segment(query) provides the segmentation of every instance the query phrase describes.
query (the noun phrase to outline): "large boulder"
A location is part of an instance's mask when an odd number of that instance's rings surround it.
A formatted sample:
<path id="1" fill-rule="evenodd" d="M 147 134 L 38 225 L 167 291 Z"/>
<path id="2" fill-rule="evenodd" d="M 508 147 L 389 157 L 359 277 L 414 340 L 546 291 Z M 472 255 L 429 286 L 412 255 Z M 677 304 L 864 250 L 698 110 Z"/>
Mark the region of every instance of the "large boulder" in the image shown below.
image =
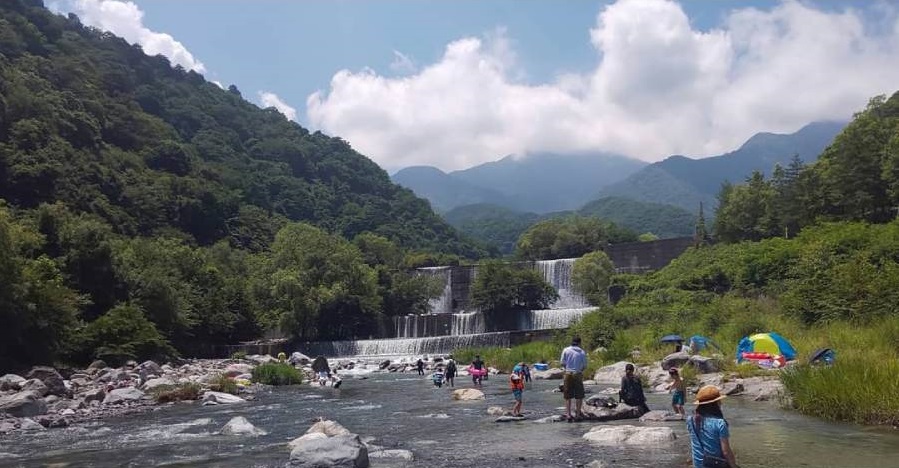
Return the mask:
<path id="1" fill-rule="evenodd" d="M 106 391 L 101 387 L 90 389 L 83 393 L 84 402 L 88 405 L 93 401 L 103 402 L 106 396 Z"/>
<path id="2" fill-rule="evenodd" d="M 47 386 L 49 394 L 60 396 L 65 396 L 68 392 L 64 383 L 64 379 L 54 368 L 46 366 L 36 366 L 31 369 L 25 377 L 28 379 L 36 379 L 42 381 Z"/>
<path id="3" fill-rule="evenodd" d="M 324 438 L 317 438 L 301 441 L 292 449 L 287 467 L 302 468 L 328 468 L 332 467 L 363 468 L 369 467 L 368 449 L 357 435 L 350 434 Z"/>
<path id="4" fill-rule="evenodd" d="M 691 356 L 685 352 L 676 352 L 666 356 L 662 359 L 661 364 L 662 369 L 666 371 L 674 367 L 679 368 L 683 367 L 686 363 L 690 361 Z"/>
<path id="5" fill-rule="evenodd" d="M 94 361 L 89 365 L 87 369 L 90 370 L 94 370 L 95 372 L 108 367 L 108 366 L 105 361 L 99 359 Z"/>
<path id="6" fill-rule="evenodd" d="M 583 413 L 588 420 L 597 421 L 606 421 L 626 419 L 636 419 L 640 417 L 644 414 L 643 410 L 639 408 L 620 403 L 615 408 L 583 406 Z"/>
<path id="7" fill-rule="evenodd" d="M 727 382 L 722 385 L 721 390 L 721 394 L 728 396 L 738 395 L 744 392 L 744 387 L 742 383 L 738 382 Z"/>
<path id="8" fill-rule="evenodd" d="M 49 388 L 40 380 L 36 379 L 29 379 L 24 382 L 21 386 L 21 391 L 31 391 L 38 394 L 42 397 L 46 396 L 49 392 Z"/>
<path id="9" fill-rule="evenodd" d="M 744 390 L 743 394 L 750 397 L 756 401 L 768 401 L 774 399 L 778 399 L 784 392 L 784 387 L 780 380 L 775 378 L 757 377 L 742 379 Z"/>
<path id="10" fill-rule="evenodd" d="M 31 391 L 24 391 L 14 394 L 0 397 L 0 413 L 5 413 L 17 417 L 28 417 L 46 414 L 48 410 L 47 404 L 43 400 L 41 395 Z"/>
<path id="11" fill-rule="evenodd" d="M 614 382 L 618 383 L 625 374 L 625 366 L 630 363 L 623 361 L 600 368 L 597 370 L 593 378 L 594 381 L 607 383 L 610 382 Z"/>
<path id="12" fill-rule="evenodd" d="M 320 420 L 315 423 L 307 430 L 306 434 L 321 433 L 328 437 L 331 437 L 341 435 L 348 435 L 352 433 L 337 422 L 330 420 Z"/>
<path id="13" fill-rule="evenodd" d="M 632 426 L 630 425 L 605 425 L 592 427 L 590 431 L 583 435 L 583 438 L 591 442 L 601 445 L 613 446 L 630 445 L 643 447 L 669 445 L 673 443 L 676 438 L 674 431 L 669 427 Z"/>
<path id="14" fill-rule="evenodd" d="M 558 380 L 563 379 L 564 375 L 564 370 L 557 368 L 551 368 L 544 371 L 532 371 L 532 375 L 534 379 L 539 380 Z"/>
<path id="15" fill-rule="evenodd" d="M 315 432 L 313 433 L 307 433 L 289 442 L 288 445 L 289 449 L 292 450 L 306 441 L 320 439 L 325 439 L 330 436 L 320 432 Z"/>
<path id="16" fill-rule="evenodd" d="M 27 380 L 19 375 L 13 374 L 4 374 L 0 379 L 0 391 L 8 391 L 10 390 L 17 391 L 21 389 L 21 385 Z"/>
<path id="17" fill-rule="evenodd" d="M 155 362 L 151 360 L 148 360 L 140 364 L 139 368 L 145 370 L 148 374 L 152 374 L 158 376 L 163 375 L 163 370 L 160 365 Z"/>
<path id="18" fill-rule="evenodd" d="M 293 365 L 306 365 L 312 362 L 312 359 L 304 354 L 299 352 L 294 352 L 289 356 L 288 362 Z"/>
<path id="19" fill-rule="evenodd" d="M 511 415 L 511 412 L 504 408 L 496 406 L 492 406 L 487 409 L 487 414 L 491 416 L 500 416 Z"/>
<path id="20" fill-rule="evenodd" d="M 652 410 L 639 418 L 639 422 L 658 422 L 681 421 L 684 419 L 682 415 L 669 411 L 665 410 Z"/>
<path id="21" fill-rule="evenodd" d="M 203 394 L 203 402 L 213 402 L 217 404 L 228 404 L 241 403 L 246 402 L 246 400 L 238 396 L 222 392 L 208 391 Z"/>
<path id="22" fill-rule="evenodd" d="M 689 362 L 700 374 L 708 374 L 715 373 L 720 371 L 720 361 L 714 358 L 696 355 L 690 357 Z"/>
<path id="23" fill-rule="evenodd" d="M 462 389 L 457 389 L 453 391 L 451 396 L 453 400 L 463 401 L 482 400 L 486 398 L 483 392 L 479 390 L 471 388 L 466 388 Z"/>
<path id="24" fill-rule="evenodd" d="M 223 427 L 220 431 L 220 434 L 232 436 L 238 435 L 243 436 L 255 436 L 266 435 L 267 432 L 254 426 L 244 416 L 238 416 L 233 418 L 227 423 Z"/>
<path id="25" fill-rule="evenodd" d="M 252 373 L 254 366 L 248 364 L 238 363 L 228 365 L 224 371 L 224 374 L 229 377 L 235 377 L 239 375 L 244 374 Z"/>
<path id="26" fill-rule="evenodd" d="M 124 388 L 120 388 L 112 390 L 106 394 L 102 404 L 108 405 L 132 403 L 140 401 L 144 397 L 144 393 L 136 388 L 132 387 L 128 387 Z"/>
<path id="27" fill-rule="evenodd" d="M 151 390 L 157 387 L 166 386 L 174 386 L 175 382 L 168 378 L 164 377 L 160 378 L 151 379 L 144 383 L 141 387 L 142 390 L 147 391 Z"/>

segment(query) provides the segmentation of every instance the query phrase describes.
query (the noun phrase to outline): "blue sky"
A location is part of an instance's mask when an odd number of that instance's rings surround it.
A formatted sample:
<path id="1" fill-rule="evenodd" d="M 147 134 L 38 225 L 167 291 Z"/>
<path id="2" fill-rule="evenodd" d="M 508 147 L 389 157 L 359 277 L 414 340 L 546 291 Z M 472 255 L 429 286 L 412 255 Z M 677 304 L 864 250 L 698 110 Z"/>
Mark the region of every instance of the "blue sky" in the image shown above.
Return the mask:
<path id="1" fill-rule="evenodd" d="M 757 131 L 790 132 L 813 120 L 846 119 L 873 95 L 895 91 L 899 78 L 899 17 L 889 2 L 703 1 L 633 0 L 602 1 L 474 0 L 433 1 L 265 0 L 47 0 L 53 9 L 76 12 L 85 22 L 144 45 L 147 52 L 162 53 L 224 85 L 235 84 L 250 102 L 275 106 L 305 126 L 339 135 L 389 170 L 413 164 L 430 164 L 447 169 L 462 168 L 511 154 L 534 152 L 613 152 L 651 161 L 676 153 L 703 157 L 732 149 Z"/>

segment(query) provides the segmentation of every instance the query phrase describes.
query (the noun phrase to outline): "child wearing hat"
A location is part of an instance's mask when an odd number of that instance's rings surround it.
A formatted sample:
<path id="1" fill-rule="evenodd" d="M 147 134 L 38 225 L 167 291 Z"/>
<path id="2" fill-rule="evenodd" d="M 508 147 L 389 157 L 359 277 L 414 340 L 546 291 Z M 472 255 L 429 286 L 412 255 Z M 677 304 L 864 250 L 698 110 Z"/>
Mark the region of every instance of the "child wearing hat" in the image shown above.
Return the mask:
<path id="1" fill-rule="evenodd" d="M 726 397 L 721 395 L 719 389 L 713 386 L 704 386 L 699 390 L 693 403 L 696 407 L 695 413 L 687 422 L 688 431 L 690 435 L 693 464 L 694 468 L 737 468 L 735 457 L 729 443 L 729 429 L 722 412 L 720 402 Z"/>

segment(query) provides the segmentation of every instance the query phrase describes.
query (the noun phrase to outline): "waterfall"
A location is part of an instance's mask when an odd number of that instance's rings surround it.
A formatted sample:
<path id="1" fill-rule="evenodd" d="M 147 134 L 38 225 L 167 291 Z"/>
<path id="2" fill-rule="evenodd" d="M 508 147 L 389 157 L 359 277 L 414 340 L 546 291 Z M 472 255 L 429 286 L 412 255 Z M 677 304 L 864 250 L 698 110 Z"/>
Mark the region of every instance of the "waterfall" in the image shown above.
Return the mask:
<path id="1" fill-rule="evenodd" d="M 440 297 L 433 299 L 429 302 L 430 313 L 435 314 L 449 314 L 453 312 L 452 267 L 446 266 L 440 267 L 425 267 L 417 269 L 427 275 L 438 277 L 442 279 L 444 284 L 443 292 Z"/>
<path id="2" fill-rule="evenodd" d="M 483 314 L 479 312 L 467 312 L 463 313 L 457 313 L 452 315 L 451 335 L 464 335 L 482 333 L 486 332 L 486 325 Z"/>
<path id="3" fill-rule="evenodd" d="M 439 354 L 449 353 L 458 348 L 467 347 L 510 347 L 510 335 L 507 331 L 497 333 L 488 333 L 417 338 L 363 340 L 308 343 L 299 347 L 302 352 L 311 356 L 322 355 L 329 357 L 364 356 L 391 356 L 406 355 Z"/>
<path id="4" fill-rule="evenodd" d="M 596 309 L 587 307 L 585 308 L 556 309 L 532 310 L 522 314 L 519 318 L 519 330 L 536 330 L 559 329 L 566 328 L 589 312 Z"/>
<path id="5" fill-rule="evenodd" d="M 552 309 L 573 309 L 589 307 L 587 301 L 580 295 L 573 291 L 571 281 L 571 274 L 574 263 L 576 259 L 560 259 L 556 260 L 547 260 L 535 262 L 535 266 L 542 274 L 546 282 L 550 284 L 558 293 L 559 299 L 549 306 Z"/>

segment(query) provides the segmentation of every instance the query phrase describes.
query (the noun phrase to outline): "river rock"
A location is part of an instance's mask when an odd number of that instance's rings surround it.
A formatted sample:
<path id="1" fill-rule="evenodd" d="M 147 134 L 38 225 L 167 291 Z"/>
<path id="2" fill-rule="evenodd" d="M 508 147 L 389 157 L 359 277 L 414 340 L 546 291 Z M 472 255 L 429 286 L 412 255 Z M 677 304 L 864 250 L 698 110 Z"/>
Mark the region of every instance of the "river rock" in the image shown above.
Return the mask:
<path id="1" fill-rule="evenodd" d="M 93 361 L 87 368 L 88 372 L 93 371 L 94 373 L 100 370 L 108 367 L 107 363 L 102 360 L 97 360 Z"/>
<path id="2" fill-rule="evenodd" d="M 246 400 L 238 396 L 222 392 L 206 391 L 203 396 L 203 402 L 214 402 L 217 404 L 228 404 L 241 403 L 246 402 Z"/>
<path id="3" fill-rule="evenodd" d="M 396 459 L 408 461 L 414 461 L 414 453 L 408 450 L 398 449 L 380 449 L 369 452 L 368 457 L 371 459 Z"/>
<path id="4" fill-rule="evenodd" d="M 669 427 L 657 427 L 622 425 L 604 425 L 591 428 L 590 431 L 583 435 L 584 439 L 597 444 L 611 446 L 632 445 L 644 447 L 666 445 L 672 444 L 676 438 L 674 431 Z"/>
<path id="5" fill-rule="evenodd" d="M 289 358 L 288 362 L 293 365 L 306 365 L 312 362 L 312 359 L 304 354 L 299 352 L 293 352 Z"/>
<path id="6" fill-rule="evenodd" d="M 506 415 L 498 417 L 493 421 L 497 423 L 511 422 L 522 421 L 526 419 L 526 417 L 524 416 L 519 416 Z"/>
<path id="7" fill-rule="evenodd" d="M 21 386 L 21 390 L 26 391 L 31 391 L 38 394 L 42 397 L 46 396 L 49 392 L 49 388 L 40 380 L 36 379 L 29 379 L 24 382 Z"/>
<path id="8" fill-rule="evenodd" d="M 83 393 L 84 402 L 89 405 L 92 401 L 96 401 L 101 402 L 106 398 L 106 391 L 101 387 L 99 388 L 91 389 Z"/>
<path id="9" fill-rule="evenodd" d="M 642 416 L 644 412 L 638 407 L 634 407 L 621 403 L 614 408 L 583 406 L 583 412 L 587 419 L 595 421 L 606 421 L 626 419 L 636 419 Z"/>
<path id="10" fill-rule="evenodd" d="M 491 416 L 503 416 L 509 414 L 511 414 L 511 412 L 501 407 L 496 406 L 492 406 L 487 409 L 487 414 Z"/>
<path id="11" fill-rule="evenodd" d="M 221 435 L 238 436 L 255 436 L 266 435 L 267 432 L 254 426 L 244 416 L 238 416 L 233 418 L 227 423 L 223 427 L 220 431 Z"/>
<path id="12" fill-rule="evenodd" d="M 557 368 L 551 368 L 544 371 L 532 371 L 532 377 L 537 380 L 561 380 L 564 376 L 564 370 Z"/>
<path id="13" fill-rule="evenodd" d="M 708 374 L 715 373 L 720 371 L 720 362 L 714 358 L 697 355 L 692 355 L 689 360 L 690 365 L 694 367 L 699 374 Z"/>
<path id="14" fill-rule="evenodd" d="M 691 356 L 685 352 L 675 352 L 677 353 L 672 353 L 664 357 L 661 362 L 661 368 L 666 371 L 674 367 L 678 368 L 683 367 L 686 363 L 690 361 Z"/>
<path id="15" fill-rule="evenodd" d="M 142 390 L 147 391 L 151 390 L 157 387 L 164 386 L 174 386 L 175 382 L 168 378 L 164 377 L 162 378 L 157 378 L 151 379 L 145 382 L 141 387 Z"/>
<path id="16" fill-rule="evenodd" d="M 0 397 L 0 413 L 7 413 L 16 417 L 28 417 L 46 414 L 48 410 L 47 405 L 43 400 L 39 394 L 31 391 L 22 391 L 15 394 Z"/>
<path id="17" fill-rule="evenodd" d="M 125 388 L 120 388 L 112 390 L 108 393 L 106 395 L 103 401 L 104 405 L 122 404 L 140 401 L 144 397 L 144 393 L 136 388 L 132 387 L 127 387 Z"/>
<path id="18" fill-rule="evenodd" d="M 289 442 L 288 446 L 291 451 L 298 446 L 306 441 L 318 439 L 325 439 L 329 437 L 321 432 L 314 432 L 312 433 L 307 433 Z"/>
<path id="19" fill-rule="evenodd" d="M 744 387 L 742 383 L 738 382 L 727 382 L 722 385 L 721 390 L 721 394 L 728 396 L 732 396 L 740 394 L 744 392 Z"/>
<path id="20" fill-rule="evenodd" d="M 682 421 L 684 417 L 679 414 L 670 411 L 664 410 L 653 410 L 646 413 L 639 418 L 639 422 L 659 422 Z"/>
<path id="21" fill-rule="evenodd" d="M 4 374 L 0 379 L 0 391 L 10 391 L 8 390 L 16 391 L 21 390 L 21 386 L 27 379 L 15 374 Z"/>
<path id="22" fill-rule="evenodd" d="M 742 380 L 745 395 L 751 397 L 755 401 L 767 401 L 779 398 L 783 393 L 783 384 L 777 378 L 755 377 L 751 377 Z"/>
<path id="23" fill-rule="evenodd" d="M 598 395 L 592 395 L 585 400 L 584 403 L 589 406 L 600 407 L 613 408 L 617 406 L 617 401 L 612 397 L 608 395 L 600 394 Z"/>
<path id="24" fill-rule="evenodd" d="M 352 433 L 337 422 L 330 420 L 320 420 L 315 423 L 307 430 L 306 434 L 320 433 L 330 437 L 341 435 L 349 435 Z"/>
<path id="25" fill-rule="evenodd" d="M 148 360 L 140 364 L 139 368 L 145 370 L 148 374 L 152 374 L 157 376 L 161 376 L 164 372 L 160 365 L 155 362 L 151 360 Z"/>
<path id="26" fill-rule="evenodd" d="M 19 425 L 19 429 L 23 431 L 44 431 L 47 429 L 43 425 L 29 418 L 21 418 Z"/>
<path id="27" fill-rule="evenodd" d="M 613 382 L 620 382 L 622 377 L 625 375 L 625 366 L 630 363 L 623 361 L 611 365 L 605 366 L 597 370 L 593 378 L 595 381 L 604 383 Z"/>
<path id="28" fill-rule="evenodd" d="M 16 425 L 12 421 L 14 420 L 0 420 L 0 435 L 5 434 L 12 432 L 16 430 Z M 4 458 L 3 456 L 0 456 L 0 460 Z"/>
<path id="29" fill-rule="evenodd" d="M 276 358 L 270 355 L 261 355 L 258 354 L 254 355 L 249 355 L 245 357 L 245 359 L 254 363 L 258 365 L 263 364 L 269 363 L 280 362 Z"/>
<path id="30" fill-rule="evenodd" d="M 39 379 L 48 389 L 48 393 L 53 395 L 64 396 L 68 394 L 63 378 L 54 368 L 46 366 L 37 366 L 32 368 L 26 376 L 26 379 Z"/>
<path id="31" fill-rule="evenodd" d="M 602 461 L 600 460 L 595 460 L 585 465 L 585 468 L 608 468 L 609 466 Z"/>
<path id="32" fill-rule="evenodd" d="M 481 391 L 477 389 L 469 388 L 462 389 L 457 389 L 453 391 L 451 396 L 453 400 L 464 401 L 481 400 L 485 399 L 485 394 Z"/>
<path id="33" fill-rule="evenodd" d="M 378 365 L 379 370 L 383 370 L 387 368 L 390 365 L 391 361 L 389 360 L 384 360 Z"/>
<path id="34" fill-rule="evenodd" d="M 561 422 L 565 420 L 564 416 L 560 415 L 551 415 L 553 416 L 549 416 L 535 420 L 534 421 L 535 423 L 539 423 L 543 424 L 548 423 Z"/>
<path id="35" fill-rule="evenodd" d="M 234 377 L 239 375 L 244 374 L 252 373 L 253 367 L 252 365 L 240 363 L 231 364 L 226 367 L 224 371 L 224 374 L 229 377 Z"/>
<path id="36" fill-rule="evenodd" d="M 290 460 L 286 466 L 297 468 L 325 468 L 332 467 L 365 468 L 369 467 L 368 449 L 362 442 L 358 435 L 350 434 L 318 439 L 307 440 L 300 443 L 291 451 Z"/>

